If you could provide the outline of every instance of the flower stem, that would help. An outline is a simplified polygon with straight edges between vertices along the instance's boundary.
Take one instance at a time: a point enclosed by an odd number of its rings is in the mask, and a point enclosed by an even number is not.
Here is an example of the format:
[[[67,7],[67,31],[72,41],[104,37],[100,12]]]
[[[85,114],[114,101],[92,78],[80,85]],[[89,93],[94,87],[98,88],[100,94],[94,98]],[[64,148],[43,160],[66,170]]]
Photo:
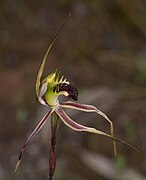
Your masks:
[[[55,172],[56,162],[56,146],[57,132],[59,125],[59,119],[58,115],[54,112],[52,115],[51,124],[51,141],[50,148],[49,163],[49,179],[47,180],[53,180],[54,172]]]

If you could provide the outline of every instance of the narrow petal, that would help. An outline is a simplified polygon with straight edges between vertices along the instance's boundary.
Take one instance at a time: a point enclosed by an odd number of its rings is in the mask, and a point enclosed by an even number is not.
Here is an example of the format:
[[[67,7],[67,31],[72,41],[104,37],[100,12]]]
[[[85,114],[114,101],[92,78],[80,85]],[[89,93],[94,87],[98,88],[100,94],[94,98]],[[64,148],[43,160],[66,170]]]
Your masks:
[[[104,132],[96,129],[94,128],[88,127],[77,123],[72,120],[64,111],[61,107],[57,107],[55,110],[55,111],[60,118],[63,122],[66,125],[72,129],[76,131],[79,131],[92,133],[102,135],[108,137],[117,142],[121,143],[130,147],[136,151],[139,152],[139,150],[132,146],[128,143],[122,140],[120,140],[116,138],[111,135]]]
[[[30,141],[32,139],[36,136],[36,135],[41,129],[47,120],[48,117],[50,117],[48,116],[52,114],[54,110],[53,109],[49,111],[43,118],[39,123],[37,126],[32,132],[27,139],[23,145],[20,153],[19,156],[16,166],[15,171],[16,172],[20,164],[20,162],[22,158],[23,153],[26,146]]]
[[[81,104],[72,102],[71,101],[67,101],[67,102],[60,103],[60,105],[61,107],[74,109],[86,112],[95,112],[105,118],[110,124],[111,128],[110,127],[111,135],[113,138],[113,140],[115,136],[114,133],[113,124],[109,118],[101,111],[94,106],[90,105]],[[113,145],[115,157],[117,155],[116,144],[114,140],[113,141]]]
[[[82,131],[98,134],[103,135],[109,137],[113,138],[112,137],[112,136],[108,134],[94,128],[88,127],[77,123],[72,120],[64,111],[61,107],[58,107],[55,111],[60,118],[64,123],[66,125],[72,129],[76,131]]]

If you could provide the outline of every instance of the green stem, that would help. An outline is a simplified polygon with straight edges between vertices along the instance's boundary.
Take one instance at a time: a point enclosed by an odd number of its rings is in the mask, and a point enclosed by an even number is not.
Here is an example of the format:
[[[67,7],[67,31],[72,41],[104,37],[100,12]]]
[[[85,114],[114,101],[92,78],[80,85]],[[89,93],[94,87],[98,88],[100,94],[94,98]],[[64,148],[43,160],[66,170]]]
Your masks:
[[[54,172],[55,172],[56,162],[56,146],[57,132],[59,125],[59,119],[58,115],[54,112],[52,115],[51,124],[51,141],[50,148],[49,163],[49,180],[53,180]]]

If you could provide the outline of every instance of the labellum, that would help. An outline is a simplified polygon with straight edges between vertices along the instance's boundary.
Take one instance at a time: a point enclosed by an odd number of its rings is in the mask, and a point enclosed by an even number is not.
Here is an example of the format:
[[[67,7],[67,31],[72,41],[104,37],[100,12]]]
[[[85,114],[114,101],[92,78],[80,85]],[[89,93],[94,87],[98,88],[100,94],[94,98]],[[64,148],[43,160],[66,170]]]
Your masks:
[[[59,83],[54,89],[54,91],[58,92],[56,93],[63,92],[67,92],[68,93],[68,97],[71,98],[76,101],[78,100],[78,91],[77,90],[73,85],[65,83]]]

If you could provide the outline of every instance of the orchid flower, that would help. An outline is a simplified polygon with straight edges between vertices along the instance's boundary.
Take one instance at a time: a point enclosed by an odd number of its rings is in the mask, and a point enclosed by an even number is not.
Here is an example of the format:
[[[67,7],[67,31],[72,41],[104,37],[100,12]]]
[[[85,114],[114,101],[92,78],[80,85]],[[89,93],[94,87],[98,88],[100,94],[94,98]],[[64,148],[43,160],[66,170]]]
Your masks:
[[[14,170],[17,170],[19,165],[22,158],[23,153],[26,146],[36,135],[42,128],[45,124],[48,118],[53,115],[60,119],[65,125],[72,129],[76,131],[82,132],[86,132],[100,135],[105,136],[112,139],[113,143],[114,153],[116,157],[116,142],[119,142],[129,146],[137,151],[138,150],[126,142],[115,138],[113,124],[111,120],[101,111],[94,106],[93,105],[89,105],[77,103],[72,101],[60,102],[59,101],[59,95],[63,95],[75,101],[77,101],[78,97],[78,92],[76,88],[63,76],[60,77],[60,73],[57,72],[57,70],[53,73],[50,74],[45,78],[41,81],[41,79],[45,65],[47,57],[53,45],[57,39],[64,26],[68,21],[70,14],[69,16],[65,22],[63,23],[49,47],[44,57],[38,72],[36,82],[36,95],[38,100],[42,105],[50,107],[50,109],[32,132],[25,142],[20,153],[18,161],[16,165],[16,169]],[[65,108],[73,109],[86,112],[92,112],[96,113],[100,115],[109,123],[110,127],[110,133],[107,133],[92,127],[89,127],[79,124],[73,120],[65,113],[64,109],[67,109]],[[54,163],[52,168],[54,168],[52,175],[52,177],[55,169],[55,166],[56,156],[55,151],[53,156],[52,154],[52,158],[49,162]],[[56,139],[54,145],[53,149],[54,148],[55,148]],[[55,130],[55,128],[52,128],[52,130]]]

